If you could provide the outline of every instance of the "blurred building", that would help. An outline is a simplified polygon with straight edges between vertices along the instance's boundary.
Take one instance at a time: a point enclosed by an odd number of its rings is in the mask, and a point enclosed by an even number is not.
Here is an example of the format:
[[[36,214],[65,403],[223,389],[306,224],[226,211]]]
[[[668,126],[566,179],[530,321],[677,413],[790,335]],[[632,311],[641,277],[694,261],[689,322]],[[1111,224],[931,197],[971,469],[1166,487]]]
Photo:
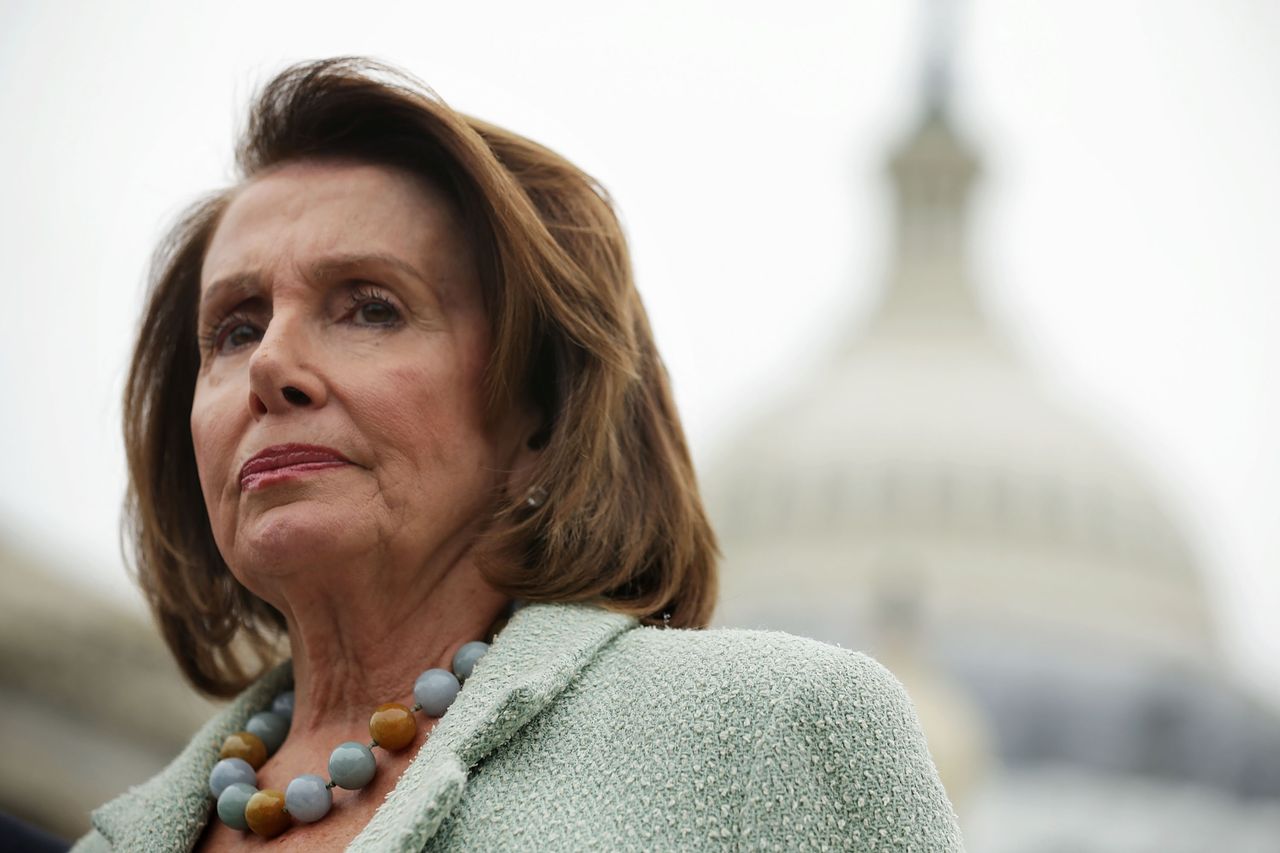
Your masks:
[[[147,621],[66,579],[66,574],[0,541],[0,691],[0,809],[70,840],[89,830],[89,811],[160,771],[216,708],[187,687],[154,627]]]
[[[1046,390],[986,310],[967,263],[966,212],[980,160],[959,135],[949,114],[945,58],[932,55],[919,120],[889,159],[896,224],[887,287],[863,328],[852,332],[830,361],[783,393],[771,410],[743,426],[708,469],[703,483],[725,556],[718,624],[780,629],[871,652],[898,674],[915,701],[937,763],[974,853],[1074,851],[1280,851],[1280,714],[1233,684],[1220,653],[1197,557],[1142,464]]]

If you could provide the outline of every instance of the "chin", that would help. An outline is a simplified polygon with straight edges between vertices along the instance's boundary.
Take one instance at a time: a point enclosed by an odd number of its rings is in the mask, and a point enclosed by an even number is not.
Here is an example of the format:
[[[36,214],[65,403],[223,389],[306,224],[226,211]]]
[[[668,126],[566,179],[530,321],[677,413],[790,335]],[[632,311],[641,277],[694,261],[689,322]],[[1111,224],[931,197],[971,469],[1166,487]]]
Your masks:
[[[372,544],[371,537],[361,534],[359,522],[362,515],[351,507],[319,501],[294,501],[283,505],[267,509],[241,521],[236,534],[235,550],[242,568],[252,566],[255,573],[284,574],[312,568],[318,563],[339,558],[349,553],[366,552]]]

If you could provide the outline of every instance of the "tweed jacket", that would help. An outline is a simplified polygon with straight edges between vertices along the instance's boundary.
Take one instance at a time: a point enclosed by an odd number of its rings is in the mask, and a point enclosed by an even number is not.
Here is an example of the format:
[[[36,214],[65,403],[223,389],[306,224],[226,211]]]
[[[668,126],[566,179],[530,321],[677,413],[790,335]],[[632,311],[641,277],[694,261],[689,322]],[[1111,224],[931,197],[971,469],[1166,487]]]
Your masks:
[[[379,809],[347,850],[369,851],[610,850],[772,850],[961,851],[961,834],[909,699],[898,681],[876,661],[860,653],[779,632],[738,629],[681,630],[639,626],[635,618],[590,605],[534,603],[516,612]],[[219,742],[293,682],[288,661],[265,675],[207,723],[167,769],[92,812],[93,830],[78,841],[73,851],[190,851],[213,813],[207,782]]]

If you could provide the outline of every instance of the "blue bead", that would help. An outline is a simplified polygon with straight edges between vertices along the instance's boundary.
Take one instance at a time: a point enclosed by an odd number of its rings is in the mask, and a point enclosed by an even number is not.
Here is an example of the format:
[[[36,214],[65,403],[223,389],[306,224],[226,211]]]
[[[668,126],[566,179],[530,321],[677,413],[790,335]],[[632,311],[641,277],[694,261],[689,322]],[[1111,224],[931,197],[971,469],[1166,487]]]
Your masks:
[[[348,790],[358,790],[368,784],[372,779],[376,770],[376,761],[369,747],[364,744],[356,742],[345,742],[334,749],[329,760],[329,774],[336,785]]]
[[[245,807],[249,799],[257,790],[253,785],[237,782],[227,786],[217,800],[217,813],[222,822],[231,828],[243,831],[249,827],[245,818]]]
[[[422,673],[415,683],[413,690],[414,697],[428,716],[441,717],[456,697],[460,688],[459,680],[451,673],[444,669],[434,668]]]
[[[227,787],[236,783],[245,783],[252,786],[256,785],[256,773],[250,764],[241,758],[227,758],[219,761],[213,768],[209,777],[209,787],[212,794],[215,798],[219,798]]]
[[[291,722],[294,709],[294,691],[288,691],[280,694],[275,698],[272,704],[271,711],[276,714],[282,717],[287,721]]]
[[[474,666],[489,649],[489,645],[481,641],[472,641],[463,645],[455,654],[452,664],[453,672],[460,681],[464,681],[471,676]]]
[[[261,712],[252,716],[246,723],[245,730],[259,737],[267,748],[269,754],[274,754],[284,741],[289,729],[289,720],[273,712]]]
[[[332,797],[324,779],[317,774],[305,774],[292,780],[287,787],[285,794],[287,810],[291,816],[300,821],[308,823],[318,821],[328,813],[332,805]]]

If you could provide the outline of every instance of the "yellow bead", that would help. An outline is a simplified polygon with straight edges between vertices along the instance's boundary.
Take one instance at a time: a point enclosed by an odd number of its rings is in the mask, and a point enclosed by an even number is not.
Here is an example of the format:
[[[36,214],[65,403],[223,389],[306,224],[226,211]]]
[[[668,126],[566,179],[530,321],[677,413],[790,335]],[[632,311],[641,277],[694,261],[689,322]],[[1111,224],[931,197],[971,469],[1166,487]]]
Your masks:
[[[277,790],[261,790],[252,795],[245,806],[245,818],[250,829],[257,835],[264,838],[272,838],[282,833],[289,827],[291,819],[285,810],[286,799],[284,793]]]
[[[400,703],[388,703],[378,707],[371,718],[369,728],[372,739],[379,747],[392,752],[405,748],[414,740],[417,730],[416,721],[411,710]]]
[[[267,748],[261,739],[252,733],[242,731],[230,735],[224,740],[220,752],[220,758],[239,758],[244,760],[252,766],[255,770],[260,769],[267,759]]]

